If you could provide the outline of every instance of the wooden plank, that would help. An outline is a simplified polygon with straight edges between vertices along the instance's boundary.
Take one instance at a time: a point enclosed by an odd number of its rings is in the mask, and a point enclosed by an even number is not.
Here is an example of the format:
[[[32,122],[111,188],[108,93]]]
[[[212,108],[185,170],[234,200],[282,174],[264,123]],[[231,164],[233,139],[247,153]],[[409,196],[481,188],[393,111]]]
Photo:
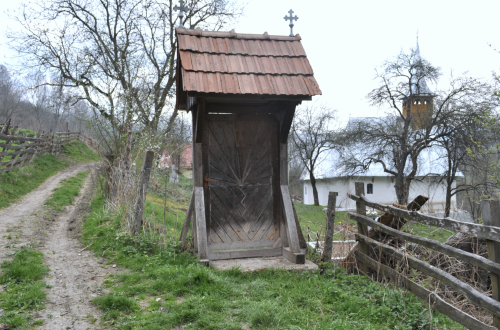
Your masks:
[[[225,249],[238,249],[253,248],[257,248],[262,247],[260,248],[269,247],[273,247],[277,248],[282,246],[278,244],[278,245],[275,246],[276,241],[272,240],[258,240],[260,241],[233,242],[229,243],[215,244],[210,244],[208,247],[210,252],[211,251]]]
[[[195,195],[193,190],[189,205],[186,215],[184,223],[181,231],[180,240],[180,249],[184,249],[188,231],[190,226],[192,214],[193,214],[194,202]]]
[[[296,226],[293,212],[291,199],[288,187],[288,185],[283,185],[283,183],[280,187],[281,189],[281,193],[282,197],[286,223],[288,235],[288,241],[290,249],[293,253],[300,253],[300,247],[299,243],[297,230]]]
[[[355,182],[355,191],[358,196],[364,196],[365,192],[364,187],[364,182]],[[362,215],[366,215],[366,207],[364,203],[356,200],[356,209],[358,214]],[[357,224],[357,230],[359,234],[367,235],[368,231],[366,226],[359,222]],[[358,242],[358,248],[363,254],[368,255],[369,253],[369,249],[367,245],[362,242]],[[361,271],[368,275],[368,266],[361,263],[360,266]]]
[[[291,251],[289,247],[283,247],[282,249],[282,253],[285,258],[290,261],[296,264],[305,264],[305,253],[306,253],[305,249],[301,249],[299,253],[295,253]]]
[[[339,194],[336,192],[329,192],[328,198],[327,217],[325,243],[323,251],[323,260],[326,262],[331,262],[332,254],[332,250],[333,246],[332,245],[334,230],[335,219],[336,203],[336,196]]]
[[[481,293],[468,284],[464,283],[448,273],[414,257],[404,252],[374,240],[364,235],[356,233],[356,238],[359,242],[363,242],[387,255],[395,258],[398,260],[403,260],[404,264],[434,278],[451,287],[466,297],[472,303],[479,307],[489,311],[493,314],[499,316],[500,314],[500,302],[497,301]]]
[[[274,248],[270,248],[259,249],[239,250],[213,251],[210,251],[208,254],[210,260],[232,259],[239,258],[264,257],[274,257],[282,255],[282,247]]]
[[[421,237],[400,231],[397,230],[373,220],[368,217],[349,212],[350,219],[360,222],[365,225],[370,226],[376,229],[390,235],[407,241],[415,243],[445,254],[476,266],[487,270],[496,274],[500,274],[500,263],[494,262],[476,254],[470,253],[460,249],[455,248],[449,245],[430,239]]]
[[[21,156],[27,154],[34,154],[38,151],[34,148],[29,148],[27,149],[21,150],[13,152],[8,151],[2,152],[0,152],[0,162],[2,158],[8,156]]]
[[[38,142],[41,140],[38,138],[31,138],[19,136],[7,135],[0,133],[0,140],[12,141],[25,142]]]
[[[295,111],[296,105],[295,103],[291,102],[286,102],[286,103],[282,105],[282,111],[285,111],[285,114],[283,122],[281,123],[280,132],[280,143],[287,143],[288,136],[290,131]]]
[[[371,202],[364,197],[365,196],[360,197],[356,195],[349,194],[348,196],[355,201],[362,201],[365,205],[384,212],[391,213],[397,216],[405,218],[409,220],[429,225],[454,231],[470,234],[475,236],[500,242],[500,227],[489,226],[464,222],[459,221],[448,218],[440,218],[424,215],[420,212],[403,210],[392,206],[383,205],[378,203]]]
[[[197,230],[198,252],[199,259],[209,259],[208,255],[207,238],[207,234],[205,214],[205,207],[204,194],[203,187],[195,187],[195,202]]]
[[[205,116],[205,99],[200,99],[198,102],[198,108],[196,118],[195,142],[197,143],[201,143],[202,141],[203,132]]]
[[[355,251],[355,255],[356,259],[367,265],[372,269],[376,269],[385,276],[390,278],[396,285],[411,292],[421,299],[426,303],[430,303],[435,310],[436,310],[469,329],[474,330],[496,330],[497,328],[489,326],[449,304],[433,292],[412,281],[398,272],[391,268],[372,259],[359,251]]]
[[[500,227],[500,201],[496,200],[481,200],[481,205],[483,220],[485,225]],[[488,254],[488,258],[492,261],[496,263],[500,263],[500,243],[490,240],[486,240]],[[491,277],[492,298],[499,302],[500,298],[500,277],[498,272],[496,273],[490,273]],[[493,315],[493,325],[498,328],[500,328],[500,317]]]

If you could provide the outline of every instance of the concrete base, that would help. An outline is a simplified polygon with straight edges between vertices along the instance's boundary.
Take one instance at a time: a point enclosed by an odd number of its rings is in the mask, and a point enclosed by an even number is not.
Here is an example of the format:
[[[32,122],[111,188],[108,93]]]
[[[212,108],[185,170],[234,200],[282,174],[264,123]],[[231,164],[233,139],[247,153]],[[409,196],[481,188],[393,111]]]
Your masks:
[[[295,264],[291,262],[283,257],[270,257],[268,258],[254,258],[232,259],[211,261],[210,265],[217,269],[222,270],[239,267],[243,271],[257,271],[267,269],[282,269],[295,271],[299,272],[306,271],[310,271],[318,269],[318,265],[306,259],[305,264]]]

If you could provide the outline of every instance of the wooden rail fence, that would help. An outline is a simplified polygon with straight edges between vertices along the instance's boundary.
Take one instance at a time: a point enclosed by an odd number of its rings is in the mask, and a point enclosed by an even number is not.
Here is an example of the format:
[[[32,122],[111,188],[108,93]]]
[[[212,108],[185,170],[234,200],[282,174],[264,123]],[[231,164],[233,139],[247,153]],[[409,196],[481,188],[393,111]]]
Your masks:
[[[90,148],[96,150],[98,149],[98,144],[95,140],[80,132],[67,132],[45,133],[40,133],[34,137],[27,137],[26,134],[20,135],[15,135],[15,130],[9,135],[0,133],[0,173],[7,172],[20,167],[28,165],[33,160],[35,156],[47,153],[58,154],[60,153],[63,145],[76,141],[80,141],[84,143]]]
[[[437,310],[469,329],[480,330],[487,330],[500,329],[500,201],[494,200],[486,200],[482,202],[484,225],[457,221],[450,218],[437,218],[414,211],[409,211],[398,208],[369,201],[364,195],[364,184],[356,182],[356,195],[347,195],[356,202],[356,213],[349,212],[350,219],[355,220],[358,226],[358,231],[355,235],[358,242],[358,249],[354,254],[361,272],[368,276],[370,272],[385,276],[395,282],[399,286],[411,292],[423,300],[430,303]],[[370,238],[367,229],[367,225],[395,238],[420,245],[481,268],[490,272],[492,293],[491,297],[480,292],[468,284],[461,281],[452,275],[409,254],[404,250]],[[464,251],[435,240],[421,237],[398,230],[382,224],[366,216],[366,206],[406,219],[428,225],[455,231],[486,239],[488,251],[488,258]],[[408,269],[414,269],[439,281],[455,290],[464,296],[474,305],[490,313],[493,317],[493,327],[485,324],[468,314],[456,308],[445,301],[435,293],[418,284],[396,270],[370,256],[370,250],[402,262],[402,267]]]

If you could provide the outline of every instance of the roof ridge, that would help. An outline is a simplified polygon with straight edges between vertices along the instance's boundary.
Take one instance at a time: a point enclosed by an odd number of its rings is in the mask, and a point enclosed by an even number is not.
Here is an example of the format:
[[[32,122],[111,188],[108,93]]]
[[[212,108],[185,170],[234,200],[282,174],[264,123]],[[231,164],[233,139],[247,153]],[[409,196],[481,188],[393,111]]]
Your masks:
[[[180,34],[203,37],[228,38],[242,39],[259,40],[266,40],[289,41],[300,41],[301,39],[299,33],[292,37],[288,36],[270,35],[266,32],[262,34],[248,34],[236,33],[234,29],[230,31],[226,32],[222,31],[204,31],[199,28],[194,29],[176,28],[176,33]]]

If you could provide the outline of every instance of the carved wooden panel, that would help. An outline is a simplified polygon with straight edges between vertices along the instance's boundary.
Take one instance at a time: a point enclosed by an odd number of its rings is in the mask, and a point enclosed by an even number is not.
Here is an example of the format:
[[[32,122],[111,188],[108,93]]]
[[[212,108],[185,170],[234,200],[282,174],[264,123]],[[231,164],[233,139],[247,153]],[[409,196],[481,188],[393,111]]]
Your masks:
[[[277,127],[275,122],[264,116],[256,117],[221,116],[219,121],[215,115],[209,117],[206,123],[207,151],[208,155],[207,168],[205,180],[209,200],[208,219],[209,244],[231,243],[232,248],[235,242],[241,242],[240,248],[256,246],[250,242],[276,240],[279,233],[279,224],[275,217],[277,213],[275,200],[277,161]]]

